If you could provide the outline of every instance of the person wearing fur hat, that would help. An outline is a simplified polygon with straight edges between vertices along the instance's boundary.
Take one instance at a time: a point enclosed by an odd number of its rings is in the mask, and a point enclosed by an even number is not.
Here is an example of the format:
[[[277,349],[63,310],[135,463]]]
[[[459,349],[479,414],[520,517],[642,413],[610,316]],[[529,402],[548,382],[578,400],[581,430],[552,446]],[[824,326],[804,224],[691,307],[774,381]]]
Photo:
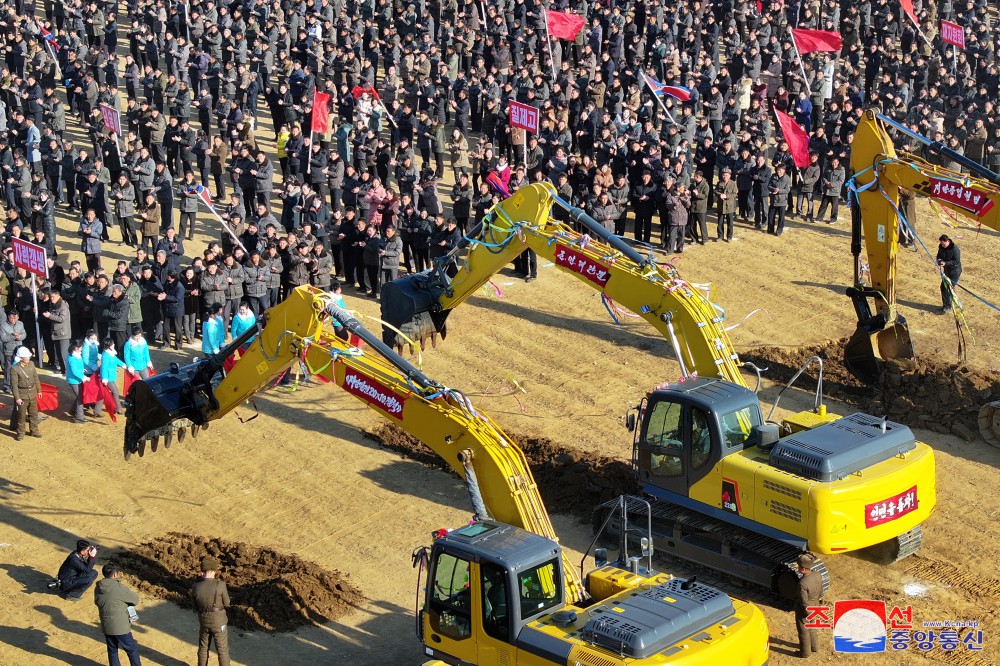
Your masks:
[[[195,610],[198,614],[200,629],[198,655],[198,666],[208,666],[211,645],[214,641],[220,666],[230,666],[227,629],[228,619],[226,611],[230,606],[230,600],[226,584],[215,576],[222,566],[216,558],[206,555],[201,559],[200,566],[203,575],[191,588],[190,594]]]

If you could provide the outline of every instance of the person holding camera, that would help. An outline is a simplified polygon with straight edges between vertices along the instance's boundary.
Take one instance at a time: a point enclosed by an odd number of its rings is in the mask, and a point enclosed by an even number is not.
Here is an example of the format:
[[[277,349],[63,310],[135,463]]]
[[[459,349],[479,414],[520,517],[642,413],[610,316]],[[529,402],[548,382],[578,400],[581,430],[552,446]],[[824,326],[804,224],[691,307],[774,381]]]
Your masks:
[[[97,572],[94,567],[98,549],[88,541],[81,539],[76,542],[76,550],[69,554],[59,569],[56,580],[51,586],[59,588],[63,598],[72,601],[78,601],[82,598],[82,594],[92,585],[97,577]]]
[[[102,570],[104,577],[97,585],[95,591],[95,604],[98,608],[101,627],[105,636],[108,654],[109,666],[120,666],[118,651],[123,649],[128,657],[130,666],[141,666],[138,644],[132,635],[130,627],[131,623],[139,619],[134,609],[139,602],[139,596],[121,581],[123,571],[115,564],[106,564]]]

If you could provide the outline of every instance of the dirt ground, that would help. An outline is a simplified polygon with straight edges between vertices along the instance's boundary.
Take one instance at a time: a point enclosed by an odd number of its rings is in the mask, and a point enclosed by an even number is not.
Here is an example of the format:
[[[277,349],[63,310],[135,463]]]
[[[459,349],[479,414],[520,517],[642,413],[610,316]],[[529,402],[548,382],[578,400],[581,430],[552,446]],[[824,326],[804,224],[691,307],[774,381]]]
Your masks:
[[[416,574],[409,564],[412,550],[429,542],[432,530],[462,524],[470,515],[467,495],[455,476],[386,448],[362,434],[381,425],[380,418],[334,386],[321,386],[261,395],[256,401],[261,417],[246,424],[231,415],[194,439],[126,463],[120,458],[124,423],[102,419],[77,427],[60,410],[43,424],[44,439],[19,442],[0,430],[0,664],[104,664],[106,656],[95,609],[88,599],[74,605],[48,593],[45,584],[79,536],[99,543],[101,564],[111,552],[159,539],[218,539],[267,549],[314,564],[319,578],[341,571],[357,591],[340,598],[349,611],[335,620],[282,633],[236,629],[230,642],[235,665],[420,663],[422,649],[413,634]],[[652,386],[679,376],[668,345],[640,322],[612,323],[598,297],[542,259],[538,281],[528,284],[502,273],[496,280],[503,297],[477,296],[451,316],[447,343],[423,354],[423,369],[432,377],[466,391],[476,405],[525,442],[547,438],[562,451],[564,467],[599,458],[619,471],[631,451],[622,416]],[[908,652],[864,657],[833,655],[832,640],[814,662],[893,664],[935,661],[964,664],[997,664],[1000,586],[995,543],[1000,538],[995,497],[1000,450],[952,434],[951,419],[967,420],[980,394],[958,387],[956,371],[945,371],[895,410],[925,419],[916,433],[938,451],[938,509],[925,526],[925,545],[917,556],[885,568],[854,554],[828,558],[833,584],[829,599],[878,599],[913,607],[915,621],[979,620],[987,641],[981,653]],[[848,228],[844,217],[836,226],[791,223],[780,239],[739,227],[736,242],[690,248],[677,263],[688,280],[717,284],[719,301],[732,325],[757,308],[764,309],[730,332],[738,351],[776,365],[767,375],[782,378],[802,346],[828,347],[835,356],[838,341],[854,330],[854,313],[842,290],[852,281]],[[944,367],[957,361],[955,320],[932,313],[939,305],[935,268],[926,256],[906,250],[901,255],[899,296],[920,357]],[[146,584],[136,632],[145,662],[173,666],[195,663],[197,632],[194,613],[152,595]],[[966,229],[949,230],[962,250],[966,271],[961,282],[990,301],[1000,301],[1000,240],[995,232]],[[538,475],[564,545],[578,553],[589,542],[590,526],[571,511],[575,503],[595,501],[601,494],[553,473]],[[986,373],[1000,370],[1000,322],[995,311],[965,296],[973,343],[967,353],[980,390]],[[793,663],[794,625],[790,614],[765,606],[772,633],[772,664]],[[802,388],[785,393],[779,412],[810,407],[812,385],[800,379]],[[856,393],[834,372],[827,391],[860,404],[893,406]],[[59,250],[79,259],[74,222],[61,218]],[[923,207],[917,229],[930,244],[946,227]],[[154,364],[189,360],[195,349],[154,353]],[[375,316],[378,304],[347,291],[348,306]],[[196,250],[208,239],[209,219],[202,213]],[[175,573],[196,576],[194,553]],[[768,381],[761,395],[769,406],[778,391]],[[830,409],[845,414],[860,407],[831,401]],[[111,260],[125,256],[111,243],[105,255]],[[505,394],[515,381],[526,391],[514,397]],[[765,345],[779,350],[749,353]]]

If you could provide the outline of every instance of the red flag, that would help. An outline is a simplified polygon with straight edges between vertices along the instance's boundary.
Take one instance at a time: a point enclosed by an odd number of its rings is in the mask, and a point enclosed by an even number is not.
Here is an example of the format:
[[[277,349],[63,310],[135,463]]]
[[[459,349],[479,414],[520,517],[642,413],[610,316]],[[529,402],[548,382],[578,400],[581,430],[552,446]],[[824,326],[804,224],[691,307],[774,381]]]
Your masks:
[[[124,380],[123,384],[122,395],[127,396],[132,385],[136,381],[140,379],[139,375],[131,373],[126,371],[124,375]]]
[[[779,124],[786,142],[787,142],[796,167],[800,168],[804,168],[810,164],[809,145],[809,138],[807,134],[795,121],[791,116],[779,110],[775,109]]]
[[[790,29],[797,48],[800,54],[806,54],[819,51],[838,52],[842,51],[842,40],[839,33],[831,31],[804,29]]]
[[[575,40],[577,36],[585,24],[585,18],[579,15],[567,12],[551,11],[547,11],[547,24],[550,35],[553,39]]]
[[[198,185],[195,187],[188,190],[191,191],[197,192],[199,196],[209,209],[210,210],[214,210],[214,205],[211,194],[208,188],[202,185]]]
[[[118,406],[111,393],[107,385],[99,381],[98,385],[99,395],[99,399],[103,401],[105,409],[113,422],[117,423],[117,416]]]
[[[912,0],[900,0],[900,4],[905,13],[907,14],[916,26],[920,25],[914,10]]]
[[[86,405],[92,405],[98,401],[100,394],[99,388],[101,384],[99,373],[95,372],[89,379],[82,384],[82,403]]]
[[[103,399],[105,409],[113,422],[117,422],[117,412],[118,406],[107,386],[101,381],[99,372],[95,372],[87,381],[83,383],[83,392],[82,403],[86,405],[93,404]]]
[[[55,38],[51,33],[51,32],[42,27],[39,27],[40,35],[56,52],[60,52],[60,45],[56,42]]]
[[[352,96],[356,99],[360,98],[363,94],[369,94],[373,95],[376,100],[381,101],[378,93],[376,89],[372,86],[363,87],[359,86],[355,86],[351,92]]]
[[[312,114],[311,129],[313,132],[324,133],[329,130],[329,102],[331,97],[329,93],[321,93],[315,90],[312,109]]]

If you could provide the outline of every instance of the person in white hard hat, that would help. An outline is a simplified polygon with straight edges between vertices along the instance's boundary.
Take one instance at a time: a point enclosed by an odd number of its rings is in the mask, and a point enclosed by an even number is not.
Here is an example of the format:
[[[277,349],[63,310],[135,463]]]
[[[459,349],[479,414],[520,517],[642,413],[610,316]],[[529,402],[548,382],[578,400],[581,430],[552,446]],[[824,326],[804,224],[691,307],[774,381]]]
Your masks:
[[[26,419],[30,424],[30,436],[41,438],[39,427],[39,413],[37,403],[37,398],[41,393],[40,383],[36,369],[31,360],[32,352],[26,347],[22,346],[17,349],[15,356],[16,361],[11,370],[11,381],[12,391],[17,409],[16,432],[16,440],[23,440],[25,432],[25,425]]]

